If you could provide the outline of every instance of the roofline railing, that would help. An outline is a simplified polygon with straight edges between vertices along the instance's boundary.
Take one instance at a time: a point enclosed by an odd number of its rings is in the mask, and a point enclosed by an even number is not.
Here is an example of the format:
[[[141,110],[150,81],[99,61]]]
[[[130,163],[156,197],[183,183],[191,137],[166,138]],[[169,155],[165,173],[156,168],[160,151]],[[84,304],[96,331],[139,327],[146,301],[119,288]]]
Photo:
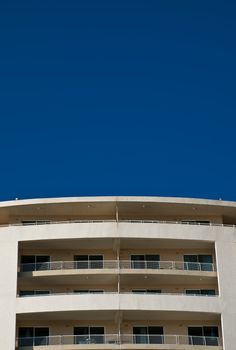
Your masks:
[[[202,226],[209,226],[230,227],[236,227],[236,224],[215,223],[211,222],[202,222],[187,220],[169,220],[171,221],[163,220],[157,220],[135,219],[117,219],[119,220],[111,219],[106,219],[108,220],[103,219],[79,220],[64,220],[58,221],[50,220],[44,219],[46,220],[29,220],[28,222],[10,223],[4,224],[0,224],[0,227],[19,226],[32,226],[47,225],[54,224],[87,223],[107,223],[111,222],[130,223],[142,223],[173,224],[189,225]]]
[[[159,345],[157,344],[176,345],[203,346],[222,346],[222,339],[219,337],[195,336],[182,335],[148,334],[144,335],[136,334],[103,334],[105,335],[97,334],[99,335],[94,334],[94,335],[89,334],[87,335],[61,335],[53,336],[31,337],[22,337],[16,339],[16,348],[22,348],[36,346],[44,346],[67,345],[77,344],[79,345],[94,344],[111,344],[115,345],[128,344],[139,344],[139,347],[142,343],[146,349],[146,345],[150,344]]]
[[[151,261],[113,260],[102,260],[94,261],[88,260],[90,261],[54,261],[48,262],[30,263],[20,264],[20,272],[46,271],[59,270],[93,270],[113,269],[122,270],[126,269],[139,270],[168,270],[191,271],[212,272],[216,271],[216,265],[213,263],[187,262],[181,261]]]
[[[109,295],[143,295],[158,296],[162,295],[164,296],[168,295],[175,296],[185,296],[189,297],[193,296],[206,297],[217,297],[220,295],[218,294],[201,294],[195,293],[191,294],[180,292],[176,293],[164,292],[157,293],[153,292],[130,292],[106,291],[98,292],[94,291],[88,292],[71,292],[67,291],[69,292],[49,292],[48,294],[44,293],[40,294],[20,295],[18,293],[17,297],[21,298],[40,297],[56,296],[71,295],[82,295],[84,296],[96,294],[96,298],[98,294],[104,295],[102,294]]]

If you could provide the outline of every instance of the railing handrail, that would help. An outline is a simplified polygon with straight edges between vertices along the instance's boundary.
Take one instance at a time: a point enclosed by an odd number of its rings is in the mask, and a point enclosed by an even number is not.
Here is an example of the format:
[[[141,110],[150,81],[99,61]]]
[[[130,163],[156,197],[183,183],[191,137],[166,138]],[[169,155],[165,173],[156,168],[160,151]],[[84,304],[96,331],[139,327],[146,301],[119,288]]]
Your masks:
[[[49,220],[45,219],[46,220],[29,220],[28,224],[27,222],[12,223],[0,224],[0,227],[19,226],[32,226],[56,224],[60,224],[81,223],[105,223],[113,222],[140,223],[148,223],[171,224],[191,225],[203,226],[208,226],[231,227],[236,227],[236,224],[231,224],[207,222],[202,222],[187,220],[182,220],[184,221],[178,220],[158,220],[136,219],[121,219],[117,220],[113,219],[109,219],[105,220],[105,219],[78,220],[60,220],[62,221],[54,220]]]
[[[183,270],[198,271],[198,269],[194,269],[193,267],[199,267],[199,270],[203,271],[202,267],[211,267],[212,269],[205,270],[205,272],[216,271],[216,265],[213,263],[189,262],[179,261],[173,261],[157,260],[153,261],[145,260],[98,260],[90,261],[92,260],[80,261],[72,261],[55,261],[32,263],[26,263],[20,264],[21,270],[28,267],[34,267],[33,271],[37,270],[37,267],[41,267],[41,270],[53,270],[52,266],[58,268],[54,270],[73,269],[80,269],[78,266],[84,266],[80,268],[83,269],[96,269],[96,265],[98,269],[147,269],[154,269],[150,266],[155,265],[155,269],[179,270]],[[66,264],[73,267],[67,267],[66,269]],[[26,270],[22,272],[27,272]],[[31,270],[27,271],[30,272]],[[45,269],[42,268],[45,267]]]
[[[148,292],[137,292],[139,293],[132,292],[128,292],[108,291],[104,291],[100,293],[92,292],[51,292],[47,294],[40,294],[24,295],[20,296],[18,293],[17,297],[19,298],[42,297],[46,296],[75,295],[91,295],[96,294],[96,298],[98,294],[103,294],[107,295],[111,294],[122,295],[126,294],[131,295],[129,294],[136,295],[149,295],[153,296],[153,295],[157,296],[164,295],[174,295],[192,297],[190,296],[209,297],[217,297],[220,295],[218,294],[200,294],[194,293],[196,294],[179,293],[161,292],[162,293]]]
[[[194,346],[195,345],[205,345],[203,346],[211,345],[215,340],[217,347],[222,345],[222,337],[206,336],[196,336],[176,334],[120,334],[101,334],[69,335],[61,335],[33,337],[20,337],[16,338],[16,342],[20,343],[25,342],[23,346],[26,347],[36,343],[41,340],[46,340],[45,344],[37,344],[42,346],[45,345],[65,345],[67,340],[87,339],[88,343],[96,338],[102,341],[97,343],[102,343],[104,344],[113,342],[117,344],[123,344],[130,343],[134,344],[137,343],[137,339],[155,340],[156,337],[161,340],[161,344],[171,344],[182,345],[186,344]],[[32,344],[28,345],[31,340]],[[160,342],[158,340],[157,344]],[[151,343],[155,344],[154,342]]]
[[[64,334],[55,335],[32,337],[17,337],[17,339],[21,339],[44,338],[66,337],[72,337],[79,336],[83,337],[96,336],[106,337],[115,336],[131,336],[129,337],[138,336],[150,336],[148,337],[154,336],[173,337],[177,337],[175,336],[182,337],[202,338],[209,338],[216,339],[214,338],[219,338],[221,337],[211,336],[195,336],[180,334],[164,334],[160,333],[154,334],[135,334],[137,333],[130,334],[126,333],[122,334],[116,333],[106,333],[104,334],[75,334],[67,335],[69,334],[64,335]]]

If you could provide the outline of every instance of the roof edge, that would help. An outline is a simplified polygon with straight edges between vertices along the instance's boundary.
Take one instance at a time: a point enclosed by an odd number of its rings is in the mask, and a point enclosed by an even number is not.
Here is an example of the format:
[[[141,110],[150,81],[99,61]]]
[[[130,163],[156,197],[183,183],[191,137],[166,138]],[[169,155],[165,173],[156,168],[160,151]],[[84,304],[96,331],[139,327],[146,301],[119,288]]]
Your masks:
[[[0,208],[4,208],[17,206],[34,205],[53,204],[93,202],[149,202],[156,203],[175,204],[198,205],[214,206],[225,207],[236,207],[236,201],[226,201],[210,199],[206,199],[178,197],[169,197],[147,196],[93,196],[89,197],[87,196],[85,197],[66,197],[44,198],[24,199],[18,200],[4,201],[0,202]]]

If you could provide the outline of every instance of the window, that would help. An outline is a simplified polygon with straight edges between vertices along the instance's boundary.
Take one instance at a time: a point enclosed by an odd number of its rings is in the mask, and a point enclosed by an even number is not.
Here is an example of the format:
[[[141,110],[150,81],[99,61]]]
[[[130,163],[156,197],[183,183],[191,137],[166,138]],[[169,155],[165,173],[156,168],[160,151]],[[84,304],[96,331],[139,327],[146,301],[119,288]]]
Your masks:
[[[136,255],[131,255],[131,268],[136,269],[142,269],[146,268],[151,269],[159,269],[160,264],[159,263],[160,259],[160,255],[154,254],[138,255],[134,254]]]
[[[159,290],[155,289],[135,289],[131,291],[133,292],[131,293],[140,294],[161,294],[161,290],[157,289]]]
[[[31,327],[20,327],[18,332],[19,340],[19,347],[37,346],[44,345],[48,345],[49,329],[50,328],[44,327],[39,327],[35,328]]]
[[[50,291],[48,290],[30,290],[32,291],[27,290],[23,290],[19,292],[19,296],[22,297],[27,296],[42,295],[46,295],[50,294]]]
[[[75,264],[75,268],[78,269],[87,269],[89,268],[94,269],[103,268],[103,255],[75,255],[74,258]]]
[[[46,255],[22,255],[21,258],[21,271],[24,272],[34,271],[45,270],[49,270],[50,268],[50,256]]]
[[[134,327],[133,328],[133,340],[135,344],[163,344],[163,327],[157,326],[136,326]]]
[[[191,295],[209,295],[207,296],[215,295],[215,290],[213,289],[187,289],[185,290],[186,294]]]
[[[205,225],[209,225],[210,223],[210,221],[208,220],[182,220],[181,223],[186,224],[191,224],[195,225],[193,224]]]
[[[74,293],[83,294],[89,294],[87,293],[94,294],[103,294],[104,292],[104,290],[74,290]]]
[[[184,255],[184,269],[187,270],[197,270],[208,271],[212,271],[213,269],[212,265],[213,261],[212,255]]]
[[[218,344],[218,327],[214,326],[205,326],[203,327],[188,327],[189,344],[192,345],[206,345],[217,346]]]
[[[74,327],[74,343],[77,344],[103,344],[104,342],[104,327],[90,327],[84,326],[86,327]]]
[[[49,224],[52,222],[49,220],[23,220],[21,221],[22,225],[38,225]]]

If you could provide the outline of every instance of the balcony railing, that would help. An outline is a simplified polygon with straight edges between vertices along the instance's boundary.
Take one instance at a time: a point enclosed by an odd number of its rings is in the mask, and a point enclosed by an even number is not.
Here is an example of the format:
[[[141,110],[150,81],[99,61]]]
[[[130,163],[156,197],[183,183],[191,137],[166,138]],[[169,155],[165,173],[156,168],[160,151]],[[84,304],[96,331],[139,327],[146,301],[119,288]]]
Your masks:
[[[178,345],[203,346],[215,346],[217,347],[222,346],[222,342],[221,338],[217,337],[196,336],[176,335],[162,335],[158,334],[154,335],[142,335],[136,334],[134,335],[130,334],[126,335],[111,334],[107,335],[62,335],[52,336],[30,337],[18,338],[16,341],[16,347],[20,348],[38,346],[43,346],[47,347],[50,346],[80,344],[105,344],[116,345],[118,346],[124,344],[139,344],[139,349],[141,344],[145,344],[144,348],[148,344],[155,344]]]
[[[120,268],[123,269],[149,269],[170,270],[176,270],[207,271],[215,271],[215,265],[211,263],[186,262],[178,261],[141,261],[121,260],[120,263]]]
[[[21,264],[20,269],[21,272],[40,271],[54,270],[58,270],[85,269],[118,269],[119,265],[118,260],[103,260],[99,261],[59,261],[47,262],[33,263]]]
[[[36,226],[43,225],[58,224],[91,223],[112,223],[116,222],[125,223],[142,223],[147,224],[145,223],[156,224],[175,224],[186,225],[205,226],[209,226],[230,227],[236,227],[236,224],[219,223],[195,221],[188,220],[184,221],[178,220],[158,220],[136,219],[117,219],[119,220],[111,219],[106,219],[108,220],[102,219],[90,219],[92,220],[84,219],[85,220],[81,219],[75,220],[77,219],[73,220],[32,220],[16,223],[12,223],[0,224],[0,227],[17,226]]]
[[[71,270],[77,269],[82,270],[87,269],[119,269],[117,270],[132,269],[169,270],[196,271],[200,271],[207,272],[216,271],[216,267],[215,264],[211,263],[185,262],[177,261],[148,261],[114,260],[105,260],[101,261],[55,261],[51,262],[29,263],[20,265],[20,271],[23,272],[44,271],[59,270]]]
[[[85,291],[75,292],[71,292],[67,291],[69,292],[56,292],[44,293],[40,294],[40,293],[35,294],[31,294],[17,295],[18,297],[22,298],[41,297],[69,295],[91,295],[96,294],[96,298],[98,294],[113,295],[142,295],[160,296],[161,295],[174,295],[190,297],[196,296],[201,297],[217,297],[220,295],[216,294],[207,294],[191,293],[191,294],[176,292],[163,292],[157,293],[153,291],[154,292],[131,292],[105,291],[100,292],[94,291],[87,292]]]

